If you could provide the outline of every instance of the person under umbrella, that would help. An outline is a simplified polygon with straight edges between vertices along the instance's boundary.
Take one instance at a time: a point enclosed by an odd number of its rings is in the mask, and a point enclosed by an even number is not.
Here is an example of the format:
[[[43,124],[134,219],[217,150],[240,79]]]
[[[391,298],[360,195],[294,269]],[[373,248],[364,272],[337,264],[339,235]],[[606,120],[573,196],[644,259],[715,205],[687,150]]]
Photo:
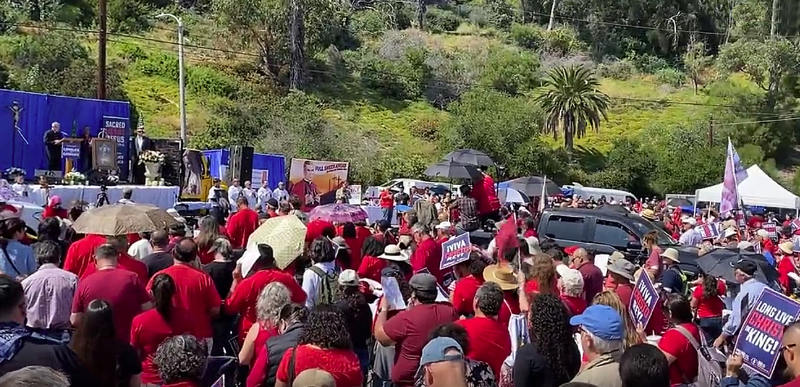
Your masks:
[[[727,343],[728,339],[735,336],[744,320],[743,320],[749,310],[749,306],[755,303],[756,299],[767,285],[753,277],[757,270],[757,265],[753,262],[749,260],[740,260],[733,267],[735,279],[737,283],[741,284],[739,293],[733,301],[733,310],[727,322],[723,327],[722,334],[716,338],[712,345],[716,348],[720,348]]]

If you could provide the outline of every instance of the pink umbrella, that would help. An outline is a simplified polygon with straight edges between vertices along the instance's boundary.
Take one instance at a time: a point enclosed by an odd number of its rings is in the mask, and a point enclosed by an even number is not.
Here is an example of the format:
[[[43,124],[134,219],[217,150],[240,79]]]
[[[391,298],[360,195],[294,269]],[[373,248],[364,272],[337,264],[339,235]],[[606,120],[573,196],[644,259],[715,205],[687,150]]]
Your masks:
[[[320,205],[311,210],[308,220],[314,220],[319,219],[335,223],[358,222],[367,220],[368,216],[366,212],[360,206],[347,204],[337,204]]]

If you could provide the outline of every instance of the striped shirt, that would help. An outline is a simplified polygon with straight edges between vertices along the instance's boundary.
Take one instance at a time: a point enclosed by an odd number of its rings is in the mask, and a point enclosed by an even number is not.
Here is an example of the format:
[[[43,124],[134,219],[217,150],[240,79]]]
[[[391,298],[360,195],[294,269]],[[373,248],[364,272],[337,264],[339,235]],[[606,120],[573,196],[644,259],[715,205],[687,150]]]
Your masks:
[[[53,264],[48,263],[43,265],[34,273],[22,281],[27,307],[27,327],[43,329],[61,329],[70,327],[70,319],[72,301],[77,285],[78,277],[74,274],[59,268]]]

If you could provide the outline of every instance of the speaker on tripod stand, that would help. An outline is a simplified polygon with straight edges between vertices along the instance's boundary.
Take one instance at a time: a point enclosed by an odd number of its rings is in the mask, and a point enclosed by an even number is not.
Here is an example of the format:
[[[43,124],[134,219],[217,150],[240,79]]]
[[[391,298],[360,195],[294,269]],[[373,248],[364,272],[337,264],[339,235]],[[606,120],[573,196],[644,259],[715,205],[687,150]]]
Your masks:
[[[243,184],[244,182],[252,179],[252,171],[254,148],[247,146],[237,146],[239,145],[230,147],[229,159],[228,174],[229,181],[237,179]]]

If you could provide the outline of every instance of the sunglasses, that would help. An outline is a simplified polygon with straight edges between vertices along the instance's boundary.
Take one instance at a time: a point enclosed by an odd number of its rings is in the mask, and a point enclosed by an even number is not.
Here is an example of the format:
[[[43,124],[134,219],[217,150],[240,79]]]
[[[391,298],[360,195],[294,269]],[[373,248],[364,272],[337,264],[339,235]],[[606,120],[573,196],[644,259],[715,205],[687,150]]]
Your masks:
[[[780,346],[780,351],[782,352],[790,350],[798,345],[796,344],[788,344],[781,347]]]

